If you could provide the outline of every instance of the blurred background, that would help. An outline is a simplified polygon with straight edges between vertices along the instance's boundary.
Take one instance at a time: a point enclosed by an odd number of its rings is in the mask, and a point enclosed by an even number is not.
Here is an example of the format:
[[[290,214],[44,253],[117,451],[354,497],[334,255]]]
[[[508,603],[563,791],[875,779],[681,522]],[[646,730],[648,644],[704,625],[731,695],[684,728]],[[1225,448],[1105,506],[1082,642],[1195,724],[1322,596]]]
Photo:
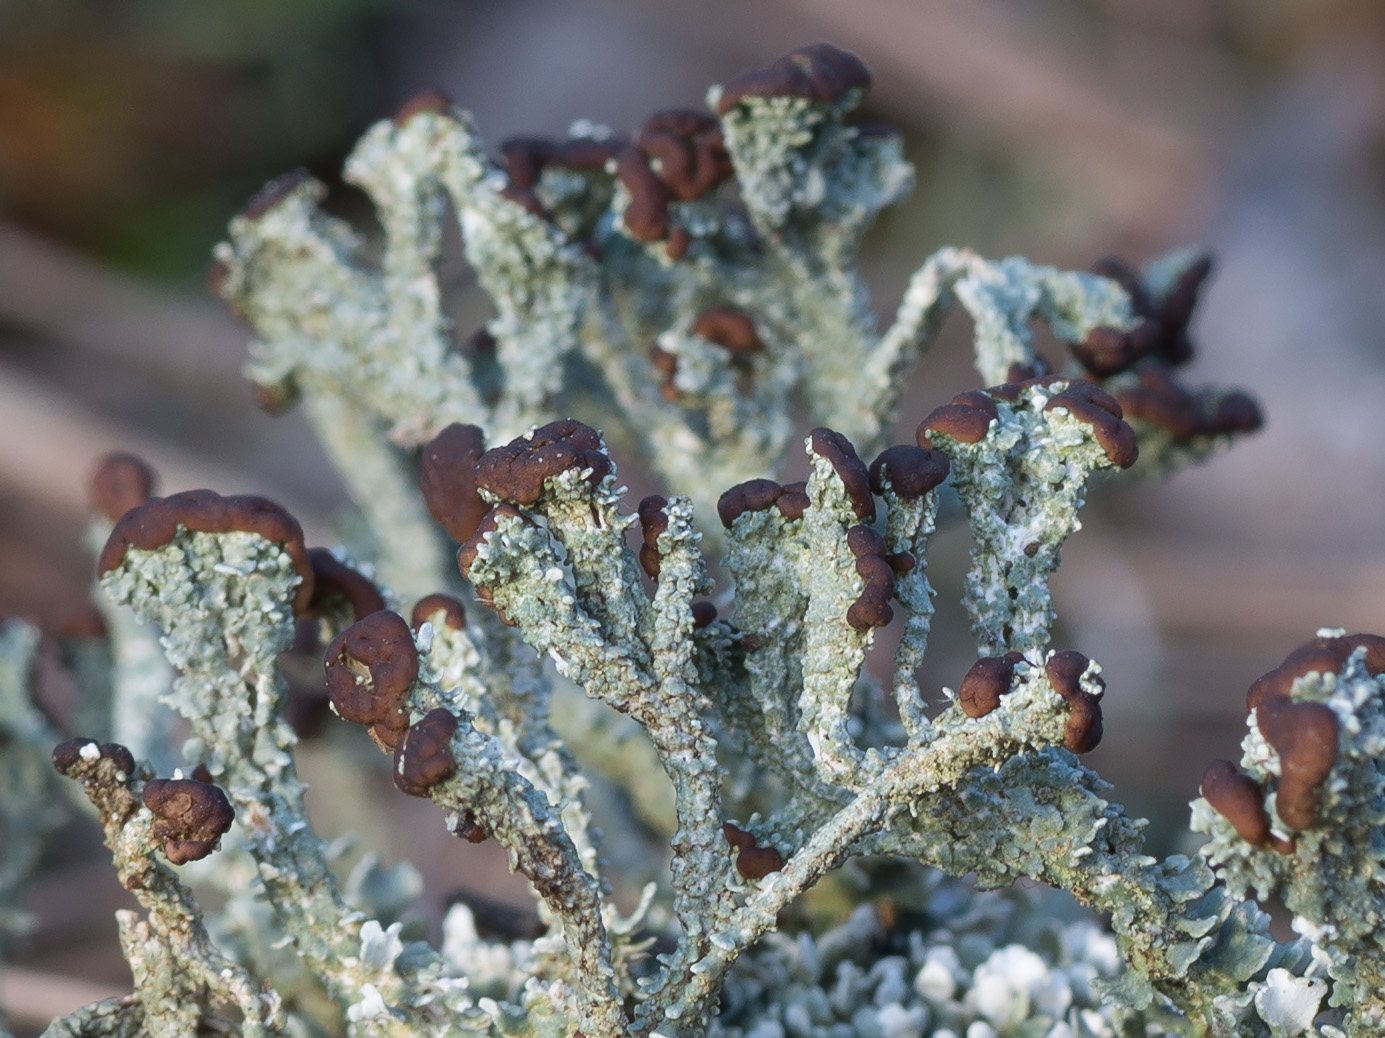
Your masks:
[[[211,249],[229,218],[266,179],[301,165],[332,185],[338,212],[370,218],[337,174],[358,134],[423,88],[439,88],[471,110],[492,145],[513,134],[560,134],[579,116],[629,131],[655,108],[701,104],[706,86],[822,38],[859,53],[876,76],[864,117],[899,125],[918,173],[914,196],[884,217],[869,239],[865,267],[886,320],[911,270],[944,243],[1079,268],[1110,252],[1138,262],[1184,242],[1207,245],[1218,259],[1193,327],[1199,353],[1185,380],[1246,387],[1263,403],[1267,427],[1225,456],[1164,482],[1098,488],[1058,579],[1061,642],[1101,661],[1108,681],[1106,741],[1090,758],[1134,812],[1150,816],[1160,852],[1176,847],[1205,762],[1238,753],[1245,686],[1323,624],[1385,633],[1385,448],[1385,7],[1376,0],[794,0],[426,2],[422,0],[0,0],[0,612],[55,624],[88,594],[85,482],[92,460],[113,447],[134,450],[156,465],[166,492],[200,485],[279,498],[322,543],[343,493],[298,417],[261,415],[239,373],[248,335],[201,288]],[[108,910],[121,898],[102,851],[87,840],[88,854],[57,855],[30,894],[39,923],[27,963],[5,983],[7,1005],[54,983],[78,1004],[97,985],[126,986]],[[971,658],[957,601],[967,537],[958,529],[941,534],[930,560],[941,612],[924,686],[955,685]],[[965,321],[953,320],[921,371],[901,422],[901,441],[931,407],[972,384]]]

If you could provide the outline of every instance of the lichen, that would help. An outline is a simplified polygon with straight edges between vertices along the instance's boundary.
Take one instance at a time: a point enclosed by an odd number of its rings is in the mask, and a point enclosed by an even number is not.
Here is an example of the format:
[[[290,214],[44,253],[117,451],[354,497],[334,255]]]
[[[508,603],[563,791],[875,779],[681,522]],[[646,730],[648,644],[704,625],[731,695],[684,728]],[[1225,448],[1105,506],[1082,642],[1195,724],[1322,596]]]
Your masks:
[[[912,183],[896,136],[851,122],[870,80],[856,57],[822,43],[710,90],[710,109],[656,112],[630,141],[584,123],[566,141],[510,140],[493,163],[465,114],[431,94],[366,133],[346,169],[377,207],[384,236],[379,264],[367,262],[353,230],[320,209],[324,188],[303,174],[276,181],[234,218],[213,285],[255,333],[248,373],[270,407],[302,402],[361,511],[350,545],[309,551],[294,520],[268,502],[200,491],[130,502],[100,554],[114,660],[156,643],[169,678],[150,677],[190,732],[170,768],[148,742],[76,738],[55,757],[98,807],[119,873],[145,910],[119,919],[135,991],[55,1022],[48,1034],[316,1034],[773,1038],[1377,1034],[1385,1018],[1378,930],[1385,642],[1328,632],[1262,681],[1240,765],[1215,764],[1192,818],[1211,840],[1197,855],[1153,859],[1134,820],[1079,758],[1103,737],[1101,663],[1058,643],[1049,583],[1095,472],[1171,472],[1260,424],[1244,393],[1183,390],[1173,372],[1192,355],[1187,326],[1209,263],[1183,251],[1137,271],[1108,260],[1090,274],[941,248],[912,277],[892,325],[880,332],[854,258],[864,229]],[[315,629],[333,709],[385,751],[398,794],[429,799],[455,836],[498,844],[535,893],[538,927],[512,939],[482,935],[471,907],[451,907],[440,949],[409,938],[398,916],[418,876],[367,860],[344,882],[305,813],[279,657]],[[926,564],[943,492],[959,496],[974,542],[965,592],[978,661],[936,705],[918,680],[934,609]],[[888,445],[906,376],[956,305],[970,313],[981,385],[916,419],[916,444]],[[434,268],[450,218],[497,314],[463,346],[451,337]],[[26,703],[33,635],[15,626],[0,644],[6,735],[30,747],[52,737]],[[805,482],[778,483],[801,400],[811,417]],[[630,502],[616,459],[648,463],[669,492]],[[1283,897],[1302,936],[1279,943],[1251,895]],[[206,916],[169,864],[220,885],[226,907]],[[901,629],[886,683],[865,666],[881,628]],[[1045,324],[1070,355],[1054,372],[1034,348],[1032,322]],[[624,859],[651,833],[668,841],[668,869]],[[115,715],[142,696],[130,674],[109,687]],[[600,399],[602,431],[572,417]],[[596,815],[635,831],[602,833]]]

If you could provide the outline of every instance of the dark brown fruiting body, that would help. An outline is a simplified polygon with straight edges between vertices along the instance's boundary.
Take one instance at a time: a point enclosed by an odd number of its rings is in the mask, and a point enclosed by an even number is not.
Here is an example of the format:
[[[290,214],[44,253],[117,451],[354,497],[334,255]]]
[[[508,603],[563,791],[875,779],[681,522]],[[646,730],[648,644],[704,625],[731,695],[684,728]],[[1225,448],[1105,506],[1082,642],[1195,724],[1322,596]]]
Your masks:
[[[886,545],[879,533],[867,525],[856,525],[849,529],[847,535],[847,547],[856,558],[855,566],[857,573],[866,583],[859,597],[847,610],[846,619],[851,628],[860,631],[888,625],[893,618],[893,610],[889,603],[894,591],[893,570],[886,558]]]
[[[1134,431],[1123,419],[1122,408],[1118,401],[1091,383],[1073,379],[1065,388],[1049,398],[1043,410],[1065,409],[1076,419],[1092,427],[1093,436],[1112,464],[1119,468],[1128,468],[1138,458],[1138,445]]]
[[[489,504],[477,492],[477,465],[485,451],[484,433],[478,426],[453,422],[423,447],[420,462],[420,489],[430,514],[458,544],[469,539],[489,509]]]
[[[968,717],[977,718],[985,716],[999,707],[1002,696],[1010,691],[1015,666],[1025,659],[1021,653],[1011,650],[1002,656],[984,657],[975,662],[961,681],[956,699],[961,709]]]
[[[94,508],[112,521],[118,521],[126,512],[147,502],[151,497],[156,477],[151,467],[141,459],[129,452],[113,452],[105,455],[97,462],[90,481],[90,496]]]
[[[677,356],[662,349],[658,345],[650,348],[648,356],[651,364],[662,376],[659,387],[661,396],[665,401],[676,402],[682,398],[682,393],[675,384],[675,378],[678,367],[678,360]]]
[[[70,776],[73,770],[82,759],[81,752],[86,745],[97,745],[94,740],[82,736],[66,740],[55,747],[52,753],[52,761],[56,770],[65,776]],[[112,761],[120,772],[128,778],[134,776],[136,765],[132,754],[129,749],[119,743],[109,742],[98,745],[98,759],[106,759]]]
[[[283,201],[299,186],[314,179],[306,168],[299,168],[270,181],[259,190],[247,203],[240,212],[241,216],[250,219],[262,218]]]
[[[456,597],[442,593],[434,593],[421,598],[413,607],[410,618],[410,625],[415,631],[439,613],[443,614],[443,623],[450,629],[461,630],[466,628],[466,616],[463,604]]]
[[[156,779],[146,782],[142,795],[143,803],[158,819],[152,827],[152,835],[161,842],[165,853],[171,863],[180,864],[203,858],[215,850],[222,835],[229,830],[236,815],[225,794],[218,786],[193,779]]]
[[[256,407],[268,415],[279,415],[284,413],[300,399],[300,391],[296,382],[291,376],[269,383],[251,383],[250,391]]]
[[[760,879],[783,868],[785,860],[781,853],[774,847],[760,847],[752,834],[730,822],[724,822],[722,827],[724,836],[730,846],[739,851],[736,863],[737,872],[743,877],[749,879]]]
[[[511,188],[530,192],[537,186],[543,169],[551,159],[553,142],[543,138],[517,137],[501,141],[500,150]]]
[[[489,510],[469,539],[459,547],[457,555],[458,566],[462,575],[470,580],[469,569],[476,559],[480,547],[484,542],[487,535],[494,532],[501,517],[515,517],[520,519],[527,525],[536,525],[526,515],[513,505],[502,503]]]
[[[616,153],[616,175],[631,197],[621,217],[630,235],[640,242],[667,241],[666,252],[672,259],[682,258],[692,242],[687,228],[673,225],[670,205],[675,201],[691,201],[702,197],[733,175],[734,171],[717,120],[708,113],[692,109],[671,109],[652,113],[631,143],[623,144]]]
[[[1233,391],[1219,396],[1214,403],[1208,423],[1213,435],[1250,432],[1257,430],[1263,425],[1263,416],[1257,402],[1249,395],[1240,391]]]
[[[1280,755],[1280,775],[1276,799],[1276,813],[1289,829],[1300,830],[1310,827],[1318,822],[1318,793],[1336,761],[1340,725],[1336,714],[1327,704],[1316,702],[1293,702],[1281,699],[1270,699],[1257,710],[1257,727],[1264,738]]]
[[[711,624],[717,618],[717,610],[714,604],[706,600],[701,600],[691,603],[691,616],[694,629],[702,629]]]
[[[409,689],[418,676],[418,658],[409,626],[400,615],[382,609],[344,630],[329,646],[324,656],[328,689],[333,707],[340,716],[349,721],[367,726],[372,737],[382,748],[392,750],[408,726],[407,698]],[[357,677],[363,670],[368,680],[358,682]]]
[[[1073,650],[1065,650],[1051,654],[1045,665],[1045,675],[1053,688],[1067,703],[1069,713],[1064,732],[1063,746],[1074,753],[1087,753],[1098,745],[1104,732],[1099,697],[1082,688],[1081,679],[1091,662],[1087,656]],[[1104,688],[1104,682],[1097,676],[1095,682],[1099,688]]]
[[[544,138],[516,137],[502,141],[500,148],[511,186],[525,190],[537,188],[543,170],[549,166],[580,172],[599,172],[630,143],[623,137],[612,137],[600,140],[586,137],[577,137],[559,141]]]
[[[301,578],[293,599],[294,612],[301,615],[307,608],[313,592],[313,575],[300,525],[287,511],[267,499],[251,495],[223,497],[212,490],[189,491],[162,498],[153,498],[124,514],[115,525],[98,559],[98,572],[103,575],[121,565],[129,547],[151,552],[171,542],[181,527],[190,532],[221,533],[236,531],[251,533],[282,545]]]
[[[1264,805],[1264,792],[1257,783],[1239,770],[1233,762],[1226,760],[1216,760],[1207,767],[1201,781],[1200,793],[1213,808],[1230,822],[1240,837],[1255,846],[1266,846],[1271,841],[1271,823]]]
[[[868,521],[875,518],[875,502],[872,493],[869,473],[854,447],[844,435],[824,427],[818,427],[809,434],[812,452],[830,463],[842,482],[856,517]]]
[[[1279,779],[1276,787],[1275,810],[1282,822],[1293,831],[1308,828],[1319,822],[1321,788],[1336,762],[1340,737],[1340,720],[1328,704],[1310,700],[1296,701],[1292,698],[1294,683],[1310,674],[1339,675],[1353,654],[1362,650],[1362,664],[1370,677],[1385,673],[1385,638],[1365,633],[1345,636],[1320,636],[1292,650],[1279,665],[1256,680],[1247,692],[1246,709],[1255,714],[1258,732],[1279,756]],[[1242,826],[1204,791],[1204,796],[1235,825],[1242,837],[1255,842]],[[1293,850],[1293,843],[1270,837],[1270,844],[1280,851]]]
[[[1163,300],[1160,316],[1165,332],[1160,347],[1163,354],[1171,364],[1180,365],[1188,362],[1192,357],[1194,350],[1188,336],[1188,328],[1201,288],[1212,270],[1213,262],[1211,256],[1203,256],[1185,269]]]
[[[1093,263],[1090,269],[1092,273],[1116,281],[1131,299],[1132,309],[1136,316],[1146,318],[1155,316],[1154,306],[1137,270],[1118,256],[1103,256]]]
[[[604,170],[607,164],[616,158],[627,142],[624,137],[613,136],[599,140],[589,137],[575,137],[551,143],[547,164],[564,169],[581,172],[598,172]]]
[[[590,138],[572,138],[562,141],[528,137],[515,137],[502,142],[500,149],[509,180],[500,194],[546,222],[553,222],[553,216],[538,198],[537,190],[543,171],[550,167],[586,172],[602,172],[607,163],[627,147],[629,143],[623,138],[596,139]]]
[[[943,435],[961,443],[978,443],[989,434],[991,422],[999,417],[996,401],[1015,402],[1026,389],[1062,385],[1045,403],[1044,411],[1063,409],[1080,421],[1091,426],[1093,436],[1113,465],[1123,468],[1133,464],[1139,454],[1134,429],[1124,422],[1120,403],[1091,382],[1045,375],[960,394],[949,403],[932,411],[917,428],[916,437],[919,447],[932,448],[934,435]]]
[[[622,215],[624,225],[634,239],[643,242],[661,241],[667,237],[671,226],[669,206],[673,199],[672,193],[650,166],[644,155],[635,146],[627,146],[621,153],[617,161],[617,176],[631,197]]]
[[[682,259],[687,253],[692,243],[691,233],[684,226],[673,226],[670,232],[665,245],[665,252],[668,258],[675,260]]]
[[[851,89],[868,90],[871,84],[870,74],[863,62],[852,53],[826,43],[820,43],[799,48],[780,58],[768,67],[747,72],[735,77],[724,86],[717,108],[720,115],[724,115],[745,98],[798,97],[825,105],[839,100]]]
[[[870,484],[873,492],[884,495],[887,480],[895,494],[904,499],[917,499],[944,482],[950,472],[950,461],[943,452],[910,445],[896,445],[885,449],[872,463],[869,469]]]
[[[929,449],[933,447],[932,436],[939,433],[960,443],[975,444],[985,439],[992,422],[998,418],[998,411],[994,401],[985,391],[973,390],[956,395],[950,403],[937,407],[927,415],[916,431],[916,439],[919,447]]]
[[[386,608],[384,600],[374,583],[357,571],[338,560],[327,548],[312,548],[307,553],[314,577],[312,598],[309,603],[309,612],[318,613],[328,606],[328,600],[334,597],[344,599],[350,606],[354,621]]]
[[[640,503],[637,510],[642,532],[642,544],[638,553],[639,562],[648,576],[653,579],[657,579],[660,571],[660,557],[657,546],[657,538],[668,528],[668,517],[664,510],[668,503],[667,499],[659,495],[651,495],[644,498]]]
[[[1385,637],[1367,634],[1356,634],[1340,637],[1319,637],[1292,650],[1278,666],[1255,681],[1247,692],[1246,707],[1248,713],[1273,700],[1289,700],[1294,681],[1311,673],[1336,674],[1340,671],[1352,653],[1360,648],[1365,648],[1364,665],[1367,673],[1373,676],[1385,673]]]
[[[459,725],[457,717],[445,708],[438,707],[432,710],[406,730],[394,751],[393,779],[398,789],[411,796],[426,797],[433,786],[444,782],[456,773],[456,762],[451,750],[451,740]]]
[[[776,481],[759,477],[734,486],[723,493],[718,500],[717,509],[719,517],[726,528],[731,529],[735,520],[745,513],[766,510],[777,501],[783,489]]]
[[[1014,361],[1006,368],[1005,383],[1020,383],[1051,375],[1051,369],[1047,362],[1041,357],[1036,357],[1030,361],[1026,362]]]
[[[901,575],[911,572],[917,564],[917,559],[910,551],[901,551],[888,554],[884,557],[894,572]]]
[[[690,329],[692,333],[726,349],[733,359],[742,359],[763,351],[765,347],[756,330],[751,316],[744,310],[731,306],[718,306],[702,311],[694,321]]]
[[[811,501],[806,491],[806,481],[799,481],[783,485],[774,503],[779,512],[784,518],[792,521],[802,519],[807,508],[811,506]]]
[[[1213,268],[1211,256],[1203,256],[1188,266],[1164,298],[1158,304],[1152,299],[1136,269],[1117,257],[1105,257],[1092,266],[1093,272],[1117,281],[1130,296],[1134,315],[1145,320],[1148,342],[1144,353],[1168,365],[1178,366],[1190,361],[1194,351],[1188,335],[1188,328],[1200,289]]]
[[[656,346],[649,350],[649,359],[654,368],[668,379],[672,379],[677,370],[678,357]]]
[[[848,548],[857,558],[868,555],[884,557],[886,546],[883,537],[872,527],[863,524],[859,524],[848,529],[846,540]]]
[[[719,122],[707,112],[693,109],[669,109],[651,114],[635,138],[635,145],[647,159],[659,161],[657,175],[677,200],[690,201],[701,197],[732,176],[734,171],[725,147]]]
[[[474,844],[482,842],[488,838],[489,834],[471,809],[464,809],[452,823],[451,830],[453,834]]]
[[[1242,392],[1233,392],[1207,399],[1191,393],[1176,382],[1168,370],[1160,367],[1141,371],[1137,384],[1120,390],[1116,396],[1130,415],[1167,432],[1175,441],[1185,442],[1196,437],[1224,435],[1254,431],[1264,423],[1259,408],[1252,398]]]
[[[612,471],[610,460],[601,448],[600,435],[593,429],[571,418],[550,423],[537,429],[529,437],[518,437],[507,444],[485,452],[476,464],[477,485],[501,500],[527,506],[537,503],[543,492],[545,480],[571,469],[590,470],[588,480],[594,488]]]
[[[1105,378],[1128,369],[1150,352],[1155,347],[1155,328],[1149,321],[1142,321],[1129,331],[1103,326],[1092,329],[1084,340],[1071,346],[1072,354],[1089,373],[1099,378]]]
[[[445,114],[453,109],[453,101],[447,94],[435,89],[428,89],[416,94],[399,107],[393,118],[395,125],[401,127],[417,114]]]

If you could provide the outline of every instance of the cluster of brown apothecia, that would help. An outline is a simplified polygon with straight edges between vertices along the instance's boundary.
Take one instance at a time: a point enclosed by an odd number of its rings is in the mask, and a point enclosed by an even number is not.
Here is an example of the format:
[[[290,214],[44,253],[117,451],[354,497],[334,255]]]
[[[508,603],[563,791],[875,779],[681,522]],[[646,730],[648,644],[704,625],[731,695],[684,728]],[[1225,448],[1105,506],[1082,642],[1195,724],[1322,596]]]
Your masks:
[[[664,242],[668,256],[676,260],[685,254],[691,239],[688,229],[674,222],[670,204],[704,198],[735,175],[718,119],[745,97],[800,97],[824,104],[840,99],[850,88],[868,89],[871,75],[856,56],[826,43],[793,51],[768,68],[746,73],[725,84],[717,114],[694,108],[665,109],[651,114],[633,137],[575,138],[564,141],[525,137],[506,140],[500,148],[508,177],[507,196],[541,219],[554,220],[535,192],[545,168],[588,174],[604,174],[613,164],[615,177],[630,195],[621,217],[630,235],[640,242]],[[406,107],[403,118],[429,104],[427,97]]]
[[[1339,756],[1340,722],[1337,713],[1324,702],[1292,699],[1293,684],[1306,676],[1337,675],[1354,652],[1362,649],[1365,671],[1372,676],[1385,674],[1385,637],[1367,634],[1344,636],[1320,636],[1290,652],[1279,666],[1254,681],[1246,695],[1246,713],[1254,712],[1256,728],[1267,745],[1279,756],[1279,777],[1273,788],[1275,811],[1282,826],[1293,834],[1312,827],[1320,821],[1320,797],[1322,788]],[[1200,791],[1209,804],[1231,823],[1240,837],[1255,846],[1268,846],[1282,853],[1293,853],[1296,839],[1275,834],[1266,804],[1268,789],[1227,759],[1210,763],[1203,776]]]
[[[366,726],[375,742],[395,756],[394,780],[404,792],[425,797],[430,787],[452,776],[455,766],[447,746],[457,719],[438,709],[410,725],[407,696],[420,671],[413,633],[425,619],[464,627],[465,608],[451,595],[431,595],[414,606],[412,625],[390,610],[375,584],[325,550],[305,548],[297,523],[274,504],[255,497],[224,498],[208,490],[151,499],[152,474],[129,455],[112,455],[97,471],[93,489],[97,504],[116,524],[99,563],[102,573],[118,565],[131,545],[148,551],[170,540],[179,528],[209,532],[245,530],[284,544],[301,576],[294,608],[303,615],[332,613],[344,620],[325,653],[329,701],[341,717]],[[887,484],[901,499],[919,499],[948,479],[949,461],[934,439],[972,445],[984,439],[999,416],[997,402],[1015,402],[1028,388],[1056,389],[1044,405],[1046,412],[1061,409],[1085,425],[1114,467],[1128,467],[1137,457],[1136,433],[1124,419],[1123,404],[1093,382],[1052,375],[1035,375],[987,389],[968,391],[932,411],[917,428],[917,445],[890,446],[868,466],[845,436],[822,427],[809,436],[813,453],[831,464],[859,521],[845,536],[863,586],[845,619],[859,631],[891,623],[895,575],[909,572],[916,563],[909,551],[889,551],[876,528],[876,499]],[[460,574],[467,576],[482,544],[504,515],[532,523],[523,509],[540,501],[547,480],[575,468],[595,489],[613,469],[599,433],[576,420],[555,421],[489,450],[479,427],[453,423],[421,449],[420,488],[429,512],[457,543]],[[1144,304],[1141,323],[1130,333],[1100,329],[1073,350],[1090,378],[1109,377],[1138,362],[1161,365],[1187,359],[1186,316],[1204,266],[1156,312]],[[1078,652],[1058,652],[1044,663],[1044,675],[1069,706],[1063,745],[1077,753],[1092,749],[1101,738],[1100,679],[1081,685],[1090,661]],[[801,520],[811,504],[805,482],[786,484],[756,478],[729,489],[718,502],[719,519],[729,529],[743,513],[775,508],[788,521]],[[1022,656],[1012,652],[979,660],[961,682],[959,702],[966,715],[979,718],[997,707]],[[1268,822],[1234,806],[1249,799],[1245,776],[1227,776],[1219,765],[1209,770],[1208,797],[1258,843],[1268,838]],[[758,342],[750,317],[731,307],[706,313],[706,335],[733,352],[753,352]],[[666,499],[656,494],[639,503],[642,543],[638,559],[650,578],[659,578],[658,536],[667,528]],[[1281,812],[1317,786],[1323,771],[1315,757],[1286,780]],[[1262,710],[1262,726],[1292,734],[1309,723],[1309,705],[1284,703],[1279,713],[1295,712],[1293,720],[1276,720],[1274,710]],[[1258,423],[1258,413],[1250,402],[1236,408],[1240,429]],[[717,613],[703,600],[694,606],[695,627],[705,627]],[[495,607],[488,588],[475,586],[478,602]],[[1295,761],[1309,751],[1288,750],[1286,760]],[[750,631],[742,640],[749,652],[756,635]]]
[[[411,624],[389,610],[374,583],[322,548],[306,549],[298,523],[272,502],[249,496],[224,498],[208,489],[152,498],[153,474],[137,459],[117,453],[98,466],[92,489],[98,505],[116,523],[99,562],[103,574],[119,565],[129,547],[152,550],[171,540],[180,527],[197,532],[245,531],[284,544],[301,577],[294,608],[304,616],[336,611],[353,621],[328,646],[325,658],[328,693],[338,715],[366,726],[380,748],[397,754],[396,779],[407,792],[420,791],[448,776],[443,726],[430,716],[414,734],[407,712],[408,690],[419,674]],[[546,481],[568,470],[579,469],[594,488],[613,469],[597,430],[571,419],[554,422],[487,451],[480,428],[454,423],[427,444],[421,452],[420,487],[429,511],[458,543],[459,570],[466,577],[481,545],[502,515],[530,521],[521,509],[540,500]],[[813,452],[831,464],[859,521],[845,536],[864,586],[845,618],[858,631],[890,623],[894,574],[909,572],[916,563],[908,551],[890,552],[875,528],[876,498],[887,482],[902,499],[920,498],[948,477],[949,460],[929,439],[939,433],[965,444],[981,441],[997,415],[995,400],[1014,400],[1023,387],[1066,381],[1049,376],[967,393],[934,410],[918,427],[918,446],[897,445],[884,450],[868,467],[845,437],[827,428],[814,429],[810,437]],[[1130,464],[1134,453],[1132,429],[1121,420],[1121,406],[1090,382],[1071,381],[1047,403],[1089,424],[1114,464]],[[718,503],[719,517],[728,530],[741,514],[775,507],[786,520],[801,520],[810,504],[805,482],[784,485],[757,478],[726,490]],[[657,538],[667,524],[664,497],[647,497],[638,508],[644,542],[639,558],[650,578],[659,577]],[[1072,749],[1089,749],[1100,736],[1100,710],[1092,697],[1073,692],[1074,728],[1067,741]],[[439,613],[454,627],[465,625],[465,608],[453,597],[439,594],[422,599],[413,610],[414,628]],[[972,717],[983,714],[972,710],[975,672],[963,684],[962,703]],[[1056,688],[1071,686],[1086,667],[1085,656],[1070,681],[1049,675]],[[699,602],[698,626],[705,626],[716,613]],[[494,605],[485,586],[477,586],[478,602]]]
[[[141,770],[128,748],[116,743],[98,743],[80,736],[60,743],[53,751],[53,764],[62,775],[82,781],[107,822],[121,822],[139,809],[133,794],[138,788],[140,800],[154,817],[149,832],[172,864],[182,864],[211,855],[234,820],[235,813],[224,792],[202,768],[191,778],[156,778]]]
[[[294,605],[299,616],[335,616],[339,629],[324,655],[327,692],[337,715],[366,727],[378,746],[395,756],[394,778],[401,791],[420,796],[455,772],[448,742],[457,727],[456,717],[437,709],[411,724],[408,692],[420,674],[414,633],[425,620],[462,628],[467,620],[462,602],[444,593],[427,596],[414,605],[411,623],[389,609],[373,582],[322,548],[306,549],[298,523],[279,507],[258,497],[223,497],[207,489],[152,498],[153,473],[129,455],[112,455],[96,470],[93,496],[115,524],[101,559],[102,573],[118,566],[130,547],[151,551],[170,541],[181,528],[196,532],[248,531],[284,545],[300,577]],[[459,545],[457,556],[461,575],[468,576],[479,549],[503,515],[533,523],[523,510],[539,501],[548,480],[577,469],[594,489],[613,469],[597,431],[570,418],[549,424],[488,450],[480,428],[453,424],[433,439],[421,452],[420,486],[430,512]],[[867,466],[845,436],[821,427],[809,436],[813,452],[831,465],[859,522],[845,533],[863,589],[845,617],[857,631],[889,624],[895,574],[911,572],[916,562],[908,551],[890,552],[876,528],[876,497],[887,485],[901,499],[918,499],[943,483],[949,472],[948,456],[933,447],[928,435],[942,431],[963,442],[977,442],[995,416],[993,399],[1015,399],[1014,385],[966,394],[932,413],[919,427],[918,445],[893,445]],[[1079,753],[1095,746],[1101,732],[1100,705],[1077,685],[1089,661],[1075,653],[1058,653],[1049,660],[1046,674],[1070,705],[1071,718],[1065,744]],[[800,521],[811,504],[805,482],[785,485],[759,478],[730,488],[718,503],[719,518],[729,529],[742,514],[775,507],[786,521]],[[1132,433],[1119,417],[1120,407],[1093,385],[1075,382],[1052,398],[1121,449]],[[641,564],[651,579],[659,576],[658,536],[667,528],[666,499],[656,495],[640,502]],[[978,675],[996,661],[982,659],[962,683],[961,704],[970,717],[985,715],[975,691]],[[743,852],[747,870],[767,868],[752,846],[728,828],[728,839]],[[705,627],[717,615],[708,601],[694,603],[694,626]],[[1011,662],[994,692],[991,710],[1009,685]],[[476,586],[477,601],[495,607],[488,589]]]

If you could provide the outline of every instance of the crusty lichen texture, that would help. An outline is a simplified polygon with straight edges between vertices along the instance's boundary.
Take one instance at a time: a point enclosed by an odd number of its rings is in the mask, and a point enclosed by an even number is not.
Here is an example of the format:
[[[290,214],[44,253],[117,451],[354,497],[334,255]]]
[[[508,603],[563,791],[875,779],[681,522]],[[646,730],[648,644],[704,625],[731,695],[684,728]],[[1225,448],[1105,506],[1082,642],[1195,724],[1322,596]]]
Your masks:
[[[861,232],[912,183],[895,135],[850,122],[871,80],[855,56],[820,43],[709,91],[708,108],[656,112],[630,139],[584,123],[567,140],[512,139],[490,158],[465,114],[430,94],[366,133],[346,172],[375,202],[385,237],[378,266],[365,262],[352,229],[319,209],[324,188],[303,174],[275,181],[238,216],[217,255],[213,285],[255,332],[248,373],[271,408],[301,400],[361,510],[350,545],[309,550],[294,519],[266,500],[200,491],[122,499],[99,559],[115,659],[156,632],[170,675],[161,690],[190,732],[172,767],[103,737],[66,741],[54,759],[98,807],[119,872],[145,910],[120,917],[135,991],[53,1023],[50,1035],[315,1034],[819,1038],[1376,1035],[1385,1026],[1379,941],[1383,640],[1326,631],[1253,687],[1243,760],[1209,767],[1193,823],[1212,837],[1202,853],[1158,861],[1143,852],[1142,829],[1080,758],[1103,738],[1101,666],[1073,645],[1057,644],[1049,582],[1094,475],[1170,471],[1260,424],[1248,395],[1178,385],[1206,257],[1176,252],[1140,272],[1112,259],[1086,274],[944,248],[926,259],[882,332],[855,269]],[[440,949],[406,937],[397,916],[417,878],[368,864],[344,882],[305,813],[279,656],[314,631],[333,710],[385,752],[398,794],[432,800],[446,828],[466,842],[495,841],[534,890],[540,934],[484,938],[467,904],[448,912]],[[919,687],[934,605],[926,567],[942,494],[955,494],[973,538],[965,597],[978,659],[948,690]],[[972,316],[980,387],[916,416],[913,443],[889,444],[906,375],[956,303]],[[483,330],[454,339],[433,268],[450,218],[497,312]],[[628,832],[599,830],[614,823],[667,838],[669,867],[639,891]],[[16,627],[0,643],[4,695],[25,684],[32,639]],[[618,458],[648,464],[667,488],[636,503],[619,480]],[[1302,937],[1279,943],[1249,895],[1283,897]],[[224,912],[204,915],[175,869],[220,878]],[[1034,320],[1066,346],[1063,360],[1035,353]],[[781,484],[781,462],[802,444],[808,478]],[[1020,879],[1039,880],[1105,916],[1105,927],[1061,893],[1011,889]],[[128,681],[109,690],[117,716],[144,690]],[[899,631],[892,658],[866,663],[890,625]],[[807,912],[793,906],[814,885],[827,888]],[[800,403],[815,427],[794,432]]]

